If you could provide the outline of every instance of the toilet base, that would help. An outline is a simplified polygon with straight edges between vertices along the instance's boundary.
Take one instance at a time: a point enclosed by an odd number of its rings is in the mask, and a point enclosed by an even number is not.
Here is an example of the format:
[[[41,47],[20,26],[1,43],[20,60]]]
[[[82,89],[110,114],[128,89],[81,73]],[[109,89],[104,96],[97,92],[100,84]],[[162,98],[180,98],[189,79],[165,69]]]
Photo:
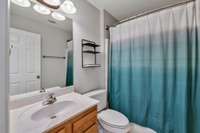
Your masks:
[[[129,132],[126,133],[157,133],[157,132],[152,130],[152,129],[144,127],[141,126],[134,123],[131,123],[129,129],[130,127]],[[98,130],[99,132],[97,133],[113,133],[108,131],[107,131],[104,129],[103,128],[98,122]]]
[[[157,133],[157,132],[149,128],[143,127],[139,125],[134,123],[130,123],[130,132],[128,133]]]
[[[110,132],[106,131],[100,124],[99,122],[98,125],[98,133],[112,133]]]

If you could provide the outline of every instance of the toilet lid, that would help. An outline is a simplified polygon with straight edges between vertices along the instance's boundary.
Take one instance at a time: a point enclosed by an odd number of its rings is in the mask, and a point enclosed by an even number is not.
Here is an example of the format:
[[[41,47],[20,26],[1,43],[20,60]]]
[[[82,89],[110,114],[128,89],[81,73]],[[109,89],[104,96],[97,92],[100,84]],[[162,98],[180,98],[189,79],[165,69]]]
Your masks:
[[[99,119],[106,124],[112,126],[121,128],[126,127],[129,123],[129,122],[128,118],[121,113],[120,112],[108,109],[109,110],[102,111],[99,115]]]

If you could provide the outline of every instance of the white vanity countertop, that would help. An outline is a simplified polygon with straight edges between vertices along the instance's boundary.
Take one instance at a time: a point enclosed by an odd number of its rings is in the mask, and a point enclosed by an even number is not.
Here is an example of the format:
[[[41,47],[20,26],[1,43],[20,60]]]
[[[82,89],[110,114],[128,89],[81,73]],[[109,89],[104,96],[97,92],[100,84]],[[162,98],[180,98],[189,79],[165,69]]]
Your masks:
[[[71,92],[73,93],[68,93],[68,94],[57,97],[57,101],[56,103],[64,101],[71,101],[74,103],[70,105],[68,109],[67,106],[65,109],[56,115],[56,118],[52,119],[46,117],[37,119],[36,118],[33,120],[32,114],[43,108],[42,101],[29,105],[19,108],[12,110],[10,110],[10,133],[40,133],[44,132],[49,129],[52,128],[62,122],[69,119],[78,114],[98,104],[98,101],[90,98],[86,96],[78,94],[79,93]]]

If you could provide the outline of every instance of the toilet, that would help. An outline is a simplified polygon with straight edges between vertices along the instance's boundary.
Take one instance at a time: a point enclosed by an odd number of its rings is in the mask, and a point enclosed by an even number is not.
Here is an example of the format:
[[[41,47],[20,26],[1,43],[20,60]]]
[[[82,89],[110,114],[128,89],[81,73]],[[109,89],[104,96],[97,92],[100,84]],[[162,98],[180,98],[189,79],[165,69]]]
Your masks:
[[[125,133],[129,132],[129,121],[127,117],[121,113],[117,111],[110,109],[106,109],[107,105],[107,95],[106,90],[96,90],[85,94],[85,96],[87,96],[95,99],[99,101],[99,104],[97,105],[98,109],[98,117],[99,129],[99,133]]]
[[[105,133],[105,131],[113,133],[127,133],[129,130],[129,122],[128,118],[121,113],[117,111],[109,109],[107,109],[103,111],[98,114],[98,120],[100,128],[104,128],[100,130],[103,130],[104,132],[102,133]]]

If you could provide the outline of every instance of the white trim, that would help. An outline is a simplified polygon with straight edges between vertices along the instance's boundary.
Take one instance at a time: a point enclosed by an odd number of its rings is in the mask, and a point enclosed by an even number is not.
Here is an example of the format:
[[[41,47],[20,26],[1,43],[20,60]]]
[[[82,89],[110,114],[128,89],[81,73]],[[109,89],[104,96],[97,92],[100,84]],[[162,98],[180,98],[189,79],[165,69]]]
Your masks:
[[[9,133],[9,128],[8,130],[9,124],[9,120],[8,115],[9,117],[8,104],[9,86],[9,78],[8,74],[9,70],[9,44],[8,46],[9,40],[8,28],[9,26],[9,0],[0,0],[0,20],[1,18],[0,25],[0,133]]]

